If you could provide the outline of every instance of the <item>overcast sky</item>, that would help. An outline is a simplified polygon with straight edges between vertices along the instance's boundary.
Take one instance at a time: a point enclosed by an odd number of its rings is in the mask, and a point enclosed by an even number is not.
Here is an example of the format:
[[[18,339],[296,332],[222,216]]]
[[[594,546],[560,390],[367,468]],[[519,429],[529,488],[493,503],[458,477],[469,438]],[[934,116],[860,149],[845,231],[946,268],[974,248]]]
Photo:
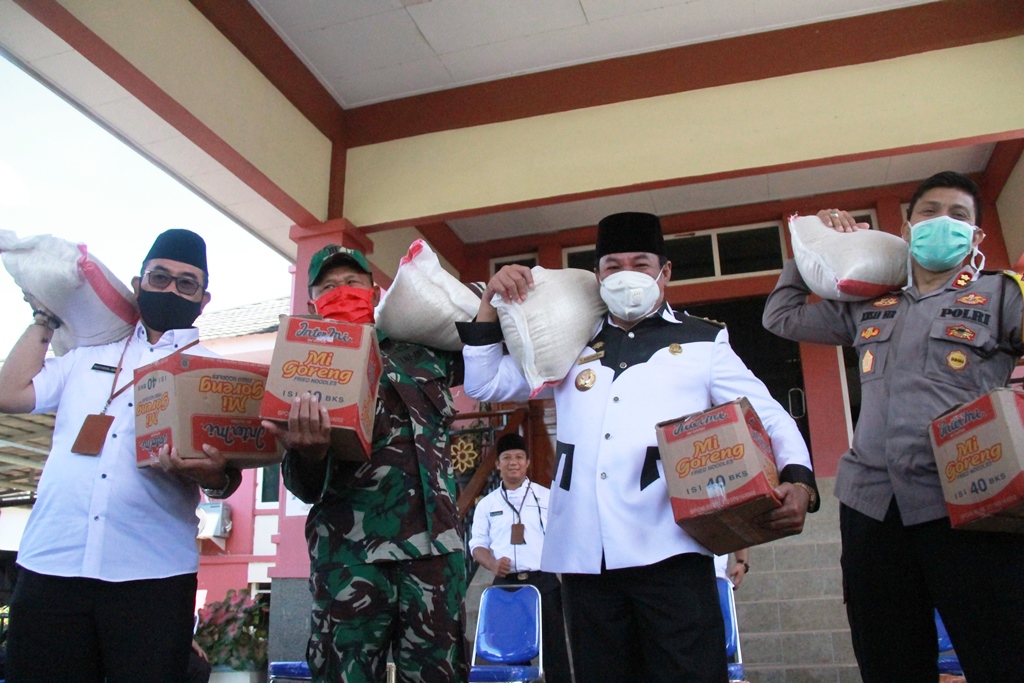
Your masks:
[[[288,262],[166,173],[129,148],[10,62],[0,59],[0,230],[11,230],[21,237],[45,233],[84,244],[126,284],[139,272],[141,262],[158,233],[170,228],[189,228],[200,234],[207,240],[212,299],[207,311],[217,310],[289,295],[291,284]],[[0,268],[0,359],[4,358],[31,320],[31,312],[7,271]]]

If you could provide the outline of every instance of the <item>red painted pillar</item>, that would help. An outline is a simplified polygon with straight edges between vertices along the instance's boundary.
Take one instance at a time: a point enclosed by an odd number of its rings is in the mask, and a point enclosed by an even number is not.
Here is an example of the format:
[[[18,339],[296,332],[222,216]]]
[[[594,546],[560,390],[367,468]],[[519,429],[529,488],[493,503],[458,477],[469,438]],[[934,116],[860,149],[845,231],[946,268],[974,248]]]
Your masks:
[[[309,227],[291,226],[289,237],[297,246],[297,254],[290,311],[294,314],[301,315],[307,313],[308,291],[308,266],[314,253],[328,244],[339,244],[347,248],[360,250],[368,257],[373,251],[373,242],[346,219],[342,218],[330,220],[321,224]],[[374,267],[375,280],[383,276],[383,280],[390,280]]]
[[[801,343],[800,348],[811,442],[810,446],[814,461],[815,474],[819,477],[835,477],[840,456],[849,449],[848,411],[845,393],[845,381],[841,350],[835,346]]]

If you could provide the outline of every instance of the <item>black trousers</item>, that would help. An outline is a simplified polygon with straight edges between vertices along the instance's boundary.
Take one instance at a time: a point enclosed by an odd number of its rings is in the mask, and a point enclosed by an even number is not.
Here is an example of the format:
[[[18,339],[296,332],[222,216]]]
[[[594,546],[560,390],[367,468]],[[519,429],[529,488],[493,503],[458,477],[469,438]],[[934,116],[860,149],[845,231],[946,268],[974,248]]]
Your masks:
[[[599,574],[563,574],[562,578],[575,677],[583,683],[723,683],[728,680],[724,625],[718,597],[713,561],[710,556],[687,552],[652,565],[612,570],[605,569]]]
[[[185,680],[191,645],[197,579],[194,573],[162,579],[116,582],[48,576],[21,569],[10,605],[10,625],[8,643],[7,683],[148,683],[181,683]]]
[[[535,586],[541,594],[542,610],[543,644],[545,679],[548,683],[571,683],[572,679],[569,664],[561,593],[562,587],[556,574],[546,572],[535,571],[521,574],[513,573],[503,578],[495,578],[493,585],[520,585],[527,584]]]
[[[952,530],[948,518],[904,527],[895,499],[882,523],[843,505],[840,511],[844,592],[854,649],[864,683],[933,683],[938,679],[937,660],[938,649],[933,610],[938,608],[969,683],[1001,683],[1024,680],[1024,535]]]

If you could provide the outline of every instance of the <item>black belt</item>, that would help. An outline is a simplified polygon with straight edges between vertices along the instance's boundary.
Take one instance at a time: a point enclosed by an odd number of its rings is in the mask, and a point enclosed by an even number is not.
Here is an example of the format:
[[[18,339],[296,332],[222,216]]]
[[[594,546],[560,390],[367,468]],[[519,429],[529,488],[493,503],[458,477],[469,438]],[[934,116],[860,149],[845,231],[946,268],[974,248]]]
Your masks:
[[[503,578],[503,580],[510,581],[528,581],[532,578],[536,579],[550,574],[549,572],[545,572],[538,570],[522,572],[511,572]]]

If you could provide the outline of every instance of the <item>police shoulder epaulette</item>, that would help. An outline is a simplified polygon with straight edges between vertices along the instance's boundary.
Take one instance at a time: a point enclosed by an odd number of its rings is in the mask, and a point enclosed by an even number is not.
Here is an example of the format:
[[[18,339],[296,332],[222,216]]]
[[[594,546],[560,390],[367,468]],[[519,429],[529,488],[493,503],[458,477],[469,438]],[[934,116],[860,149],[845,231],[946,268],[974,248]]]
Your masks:
[[[694,319],[702,321],[718,328],[722,329],[726,328],[726,324],[709,318],[697,316],[689,316]]]
[[[1003,270],[1002,273],[1014,281],[1020,289],[1023,297],[1024,295],[1024,279],[1022,279],[1022,275],[1012,270]],[[1022,341],[1024,341],[1024,321],[1022,321]]]

